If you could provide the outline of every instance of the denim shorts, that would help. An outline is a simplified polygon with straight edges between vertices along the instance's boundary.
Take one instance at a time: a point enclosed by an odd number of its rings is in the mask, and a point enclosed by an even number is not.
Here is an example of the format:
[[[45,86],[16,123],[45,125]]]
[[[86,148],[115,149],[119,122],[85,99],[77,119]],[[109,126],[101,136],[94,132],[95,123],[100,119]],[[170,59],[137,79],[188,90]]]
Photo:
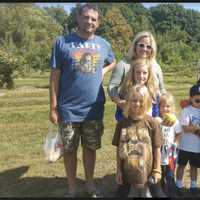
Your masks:
[[[81,145],[90,149],[95,150],[101,148],[101,137],[103,134],[104,129],[103,122],[102,120],[96,120],[92,121],[74,122],[66,122],[68,123],[61,122],[59,126],[60,133],[64,146],[64,150],[68,152],[72,151],[77,150],[79,145],[79,141],[81,140]]]

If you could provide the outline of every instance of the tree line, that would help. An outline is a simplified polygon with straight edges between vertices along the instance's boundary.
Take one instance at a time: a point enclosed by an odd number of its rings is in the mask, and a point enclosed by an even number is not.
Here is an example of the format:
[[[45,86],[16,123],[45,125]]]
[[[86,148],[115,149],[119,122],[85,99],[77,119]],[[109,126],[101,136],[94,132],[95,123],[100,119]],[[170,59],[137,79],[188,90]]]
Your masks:
[[[190,9],[186,9],[182,6],[176,3],[161,4],[147,10],[141,3],[96,3],[101,12],[101,25],[96,33],[108,40],[111,44],[116,55],[117,60],[121,59],[126,54],[135,34],[140,31],[151,31],[155,37],[158,47],[158,61],[164,72],[178,72],[187,74],[192,71],[193,63],[200,58],[200,12]],[[53,43],[59,35],[66,34],[75,30],[76,26],[75,17],[77,9],[81,4],[77,3],[68,14],[62,6],[41,8],[33,3],[1,3],[0,8],[0,87],[5,87],[10,88],[14,87],[13,79],[17,76],[24,76],[28,75],[34,71],[39,71],[44,72],[49,69],[49,60]]]

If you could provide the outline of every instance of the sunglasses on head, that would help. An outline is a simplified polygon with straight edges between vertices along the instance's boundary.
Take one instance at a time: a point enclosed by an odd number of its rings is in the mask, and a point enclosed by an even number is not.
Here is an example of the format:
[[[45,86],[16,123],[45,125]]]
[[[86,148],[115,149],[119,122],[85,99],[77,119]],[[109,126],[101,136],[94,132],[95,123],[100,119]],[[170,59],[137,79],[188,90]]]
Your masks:
[[[200,99],[194,99],[195,104],[196,103],[200,103]]]
[[[138,43],[137,46],[140,48],[145,48],[145,47],[149,50],[153,49],[152,48],[152,46],[150,45],[146,45],[142,43]]]

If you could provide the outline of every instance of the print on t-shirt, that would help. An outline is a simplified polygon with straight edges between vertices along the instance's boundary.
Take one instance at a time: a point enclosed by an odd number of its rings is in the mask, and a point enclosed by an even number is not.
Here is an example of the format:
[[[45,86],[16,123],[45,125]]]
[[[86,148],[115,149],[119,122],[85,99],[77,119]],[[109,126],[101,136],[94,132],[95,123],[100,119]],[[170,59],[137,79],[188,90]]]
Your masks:
[[[161,151],[164,157],[164,154],[167,158],[168,157],[170,149],[171,143],[170,139],[172,136],[170,131],[170,127],[165,126],[161,126],[161,128],[163,135],[163,144],[161,148]]]
[[[195,125],[200,126],[200,118],[196,116],[192,115],[190,115],[190,119],[192,124]]]
[[[77,43],[76,46],[73,42],[73,47],[76,47],[72,54],[73,60],[74,58],[75,68],[82,73],[93,74],[96,72],[98,65],[99,67],[100,58],[99,49],[100,51],[100,46],[97,44],[90,44],[86,43],[79,45],[81,44]]]

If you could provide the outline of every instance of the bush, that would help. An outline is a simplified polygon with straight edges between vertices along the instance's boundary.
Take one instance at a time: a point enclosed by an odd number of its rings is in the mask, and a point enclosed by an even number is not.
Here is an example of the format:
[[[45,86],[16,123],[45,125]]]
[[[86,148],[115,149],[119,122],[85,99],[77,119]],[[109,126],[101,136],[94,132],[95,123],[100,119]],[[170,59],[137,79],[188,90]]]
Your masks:
[[[13,88],[14,86],[13,78],[13,73],[17,66],[17,60],[14,55],[5,51],[7,50],[1,49],[0,49],[0,88],[3,88],[4,86],[9,89]]]

